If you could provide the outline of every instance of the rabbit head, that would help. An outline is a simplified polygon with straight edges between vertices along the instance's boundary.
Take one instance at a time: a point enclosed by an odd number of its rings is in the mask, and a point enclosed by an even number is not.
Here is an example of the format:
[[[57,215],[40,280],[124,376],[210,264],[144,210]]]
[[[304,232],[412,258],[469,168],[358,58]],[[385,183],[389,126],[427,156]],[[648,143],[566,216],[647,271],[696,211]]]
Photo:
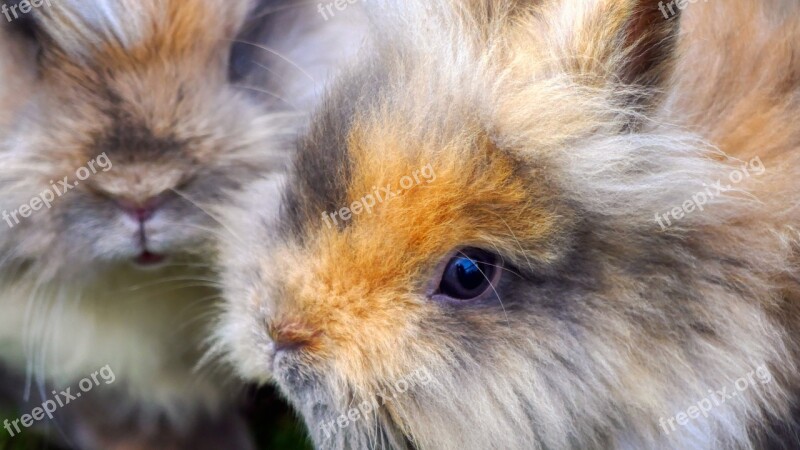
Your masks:
[[[773,281],[787,274],[788,258],[776,215],[746,199],[744,184],[724,195],[708,196],[703,208],[664,231],[653,218],[703,191],[738,166],[694,135],[669,125],[663,110],[680,22],[665,19],[653,2],[626,0],[458,1],[394,1],[389,9],[374,9],[376,40],[364,60],[333,85],[326,102],[302,140],[279,218],[230,213],[235,238],[222,243],[227,306],[218,330],[218,346],[244,376],[275,381],[304,415],[318,448],[520,449],[525,448],[667,448],[748,447],[757,434],[753,425],[787,413],[785,395],[793,365],[777,305],[782,295]],[[659,421],[758,369],[769,382],[757,383],[735,401],[719,402],[682,432],[661,427]],[[264,230],[275,219],[282,235],[273,239]],[[757,226],[746,218],[759,214],[768,219]],[[251,196],[246,210],[257,210],[258,196]]]
[[[117,263],[145,266],[197,249],[213,222],[202,205],[220,201],[226,190],[235,188],[258,173],[276,171],[283,165],[285,137],[290,131],[286,115],[270,114],[236,86],[231,61],[236,61],[236,37],[250,26],[245,17],[254,6],[250,0],[148,0],[44,1],[17,20],[24,22],[34,44],[12,74],[27,79],[28,92],[4,92],[4,97],[21,97],[2,138],[2,174],[3,222],[2,245],[7,263],[34,264],[34,272],[45,277],[90,273]],[[24,15],[18,1],[13,13]]]

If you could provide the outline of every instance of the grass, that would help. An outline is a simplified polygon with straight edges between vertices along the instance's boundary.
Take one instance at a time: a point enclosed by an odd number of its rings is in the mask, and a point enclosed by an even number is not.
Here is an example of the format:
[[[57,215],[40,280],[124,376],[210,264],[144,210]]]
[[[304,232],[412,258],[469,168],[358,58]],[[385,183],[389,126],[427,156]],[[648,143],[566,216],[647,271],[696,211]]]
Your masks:
[[[260,449],[268,450],[312,450],[313,448],[309,441],[305,427],[296,417],[294,412],[282,401],[279,394],[273,388],[264,388],[252,393],[250,397],[252,401],[245,412],[250,419],[250,425]]]
[[[46,442],[39,436],[34,433],[23,433],[15,437],[11,437],[5,429],[0,427],[0,450],[27,450],[48,449]],[[2,410],[0,413],[0,426],[6,419],[11,420],[19,417],[14,411]]]

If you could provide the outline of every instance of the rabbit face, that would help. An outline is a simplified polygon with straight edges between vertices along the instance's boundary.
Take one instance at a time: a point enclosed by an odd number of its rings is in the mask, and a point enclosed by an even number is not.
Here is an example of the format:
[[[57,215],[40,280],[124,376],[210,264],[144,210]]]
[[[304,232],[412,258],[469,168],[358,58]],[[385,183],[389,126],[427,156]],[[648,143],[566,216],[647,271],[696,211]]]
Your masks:
[[[7,163],[3,169],[3,208],[11,212],[46,190],[56,193],[48,211],[36,213],[18,222],[19,215],[12,217],[13,231],[6,234],[5,245],[16,260],[38,260],[52,272],[68,271],[91,264],[126,262],[148,265],[197,248],[213,223],[203,206],[222,200],[224,191],[234,189],[260,171],[270,171],[280,166],[280,142],[286,131],[275,115],[267,115],[230,83],[228,64],[232,45],[250,7],[249,1],[146,1],[103,0],[92,2],[65,1],[41,8],[34,18],[34,31],[40,45],[36,73],[27,74],[36,81],[30,98],[17,113],[3,145]],[[82,168],[91,169],[91,176],[77,172]]]
[[[453,9],[444,1],[404,2],[381,29],[374,55],[337,84],[302,142],[286,195],[279,240],[266,237],[263,219],[238,219],[237,238],[222,245],[227,308],[218,331],[220,346],[244,376],[277,382],[306,418],[318,448],[700,448],[716,439],[725,448],[748,447],[751,421],[767,420],[756,411],[786,414],[785,386],[777,381],[742,394],[742,401],[718,405],[688,433],[663,433],[658,422],[762,364],[791,374],[779,319],[768,312],[777,295],[767,273],[781,273],[780,242],[765,229],[736,229],[754,206],[719,197],[705,213],[686,217],[679,234],[659,233],[652,213],[679,205],[732,168],[693,136],[644,119],[659,110],[657,88],[665,87],[676,25],[636,1],[555,1],[529,9],[514,2],[469,2]],[[424,167],[436,174],[416,182]],[[722,280],[748,280],[735,286]]]

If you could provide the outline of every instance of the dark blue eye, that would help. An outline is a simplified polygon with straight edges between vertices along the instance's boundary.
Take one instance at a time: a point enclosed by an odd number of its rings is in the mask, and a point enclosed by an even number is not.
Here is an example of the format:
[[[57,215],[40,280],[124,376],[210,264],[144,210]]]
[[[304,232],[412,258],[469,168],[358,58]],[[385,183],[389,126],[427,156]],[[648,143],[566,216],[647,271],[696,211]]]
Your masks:
[[[491,288],[496,279],[499,272],[497,255],[475,248],[468,248],[458,252],[448,263],[443,273],[438,292],[458,300],[469,300],[479,297]]]

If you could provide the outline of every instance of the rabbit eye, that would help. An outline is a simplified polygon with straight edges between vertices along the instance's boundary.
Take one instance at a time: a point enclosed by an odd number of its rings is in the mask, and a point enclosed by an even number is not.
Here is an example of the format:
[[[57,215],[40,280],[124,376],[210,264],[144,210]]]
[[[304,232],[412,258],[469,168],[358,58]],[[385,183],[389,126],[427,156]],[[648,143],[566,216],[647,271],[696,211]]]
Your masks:
[[[499,259],[495,254],[476,248],[468,248],[460,251],[449,260],[443,272],[439,287],[438,294],[459,300],[470,300],[478,298],[492,289],[500,273]]]

